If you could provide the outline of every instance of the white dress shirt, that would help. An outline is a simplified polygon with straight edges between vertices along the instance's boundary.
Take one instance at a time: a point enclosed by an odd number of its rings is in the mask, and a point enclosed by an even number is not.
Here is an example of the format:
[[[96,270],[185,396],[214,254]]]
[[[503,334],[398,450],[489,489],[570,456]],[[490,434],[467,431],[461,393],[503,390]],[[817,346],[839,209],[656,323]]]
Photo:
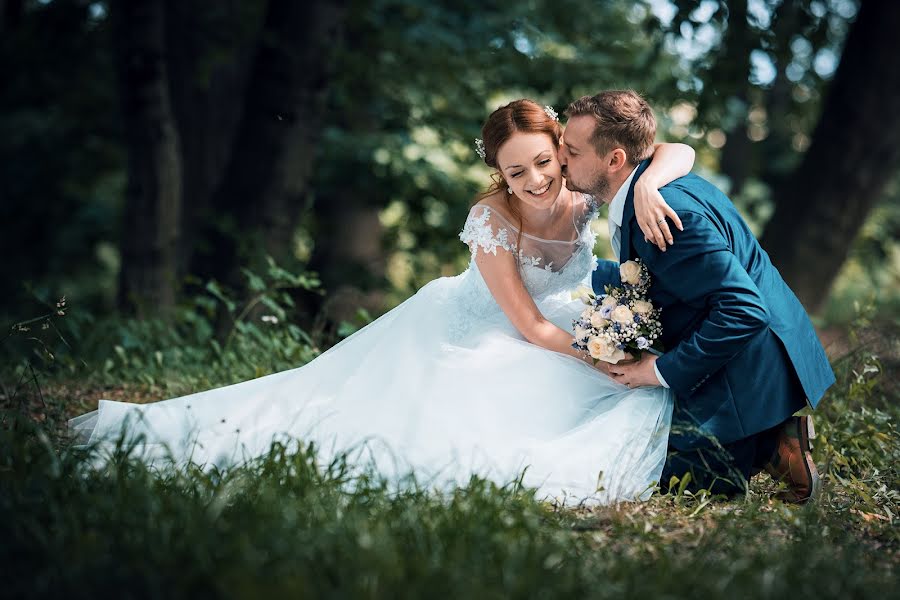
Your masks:
[[[608,224],[611,243],[617,261],[620,255],[621,243],[621,229],[623,218],[626,199],[637,168],[635,167],[616,193],[612,201],[609,206],[608,217]],[[662,376],[654,361],[654,371],[661,385],[666,388],[670,387]]]

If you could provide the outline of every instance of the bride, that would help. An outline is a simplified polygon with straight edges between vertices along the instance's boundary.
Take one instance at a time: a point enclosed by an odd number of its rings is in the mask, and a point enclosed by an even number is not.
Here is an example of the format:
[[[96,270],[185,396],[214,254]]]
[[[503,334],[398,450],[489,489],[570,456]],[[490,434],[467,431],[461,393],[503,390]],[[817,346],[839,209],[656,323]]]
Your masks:
[[[596,366],[572,346],[571,322],[585,306],[571,299],[570,291],[590,281],[595,262],[592,252],[595,238],[589,226],[598,209],[590,197],[566,189],[557,156],[562,130],[554,112],[528,100],[517,100],[494,111],[484,125],[477,149],[486,164],[495,169],[495,183],[471,209],[459,237],[471,250],[470,266],[460,275],[432,280],[409,299],[304,366],[239,383],[150,404],[133,404],[100,399],[98,409],[68,422],[77,442],[99,447],[99,463],[127,433],[135,442],[134,451],[142,460],[157,465],[232,466],[266,453],[273,441],[315,442],[321,461],[345,452],[354,464],[369,466],[395,482],[409,474],[436,487],[465,484],[473,473],[504,484],[520,478],[542,498],[564,503],[581,502],[598,503],[646,496],[663,469],[673,401],[670,390],[661,387],[630,389],[610,379],[604,362]],[[683,145],[664,145],[636,189],[637,212],[651,222],[668,208],[648,181],[666,183],[690,170],[694,152]]]

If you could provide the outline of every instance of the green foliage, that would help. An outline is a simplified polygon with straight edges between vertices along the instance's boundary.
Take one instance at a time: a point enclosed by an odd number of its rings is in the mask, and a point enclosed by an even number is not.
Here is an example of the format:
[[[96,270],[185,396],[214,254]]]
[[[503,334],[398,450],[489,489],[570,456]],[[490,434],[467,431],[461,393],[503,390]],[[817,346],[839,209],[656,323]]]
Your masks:
[[[468,254],[456,237],[470,203],[488,182],[488,174],[470,146],[488,112],[512,98],[528,96],[562,109],[574,97],[608,87],[633,87],[646,94],[657,109],[661,139],[692,143],[706,166],[736,181],[725,156],[737,147],[735,160],[754,184],[734,198],[760,228],[771,212],[770,193],[792,170],[809,141],[842,44],[859,3],[854,0],[750,3],[746,23],[739,22],[737,4],[720,1],[606,2],[586,6],[573,0],[512,3],[403,0],[352,0],[341,42],[335,45],[336,73],[328,85],[322,137],[308,192],[295,200],[307,207],[295,250],[304,260],[353,232],[343,218],[359,207],[382,210],[383,240],[387,278],[376,269],[333,264],[321,274],[330,287],[346,282],[390,293],[387,304],[399,302],[434,277],[462,270]],[[20,293],[25,281],[39,298],[62,292],[91,314],[115,308],[127,152],[116,95],[107,2],[24,2],[21,19],[6,22],[0,40],[0,60],[5,76],[0,108],[1,255],[18,259],[2,262],[7,293],[0,295],[0,319],[6,320],[31,298]],[[261,0],[221,6],[191,0],[172,4],[171,54],[191,57],[172,66],[191,71],[177,76],[173,100],[176,110],[186,98],[206,98],[226,115],[239,96],[214,97],[214,80],[242,77],[265,11]],[[896,190],[890,190],[850,255],[853,264],[837,287],[840,297],[828,320],[843,320],[846,298],[875,291],[897,312]],[[181,246],[209,249],[186,217]],[[198,146],[197,130],[179,125],[185,151]],[[185,216],[205,202],[185,197]],[[737,29],[745,30],[739,43],[720,43]],[[775,80],[760,79],[761,65],[772,65]],[[740,142],[751,135],[749,154],[740,154]]]
[[[318,276],[310,272],[291,273],[279,266],[269,256],[265,273],[243,272],[253,296],[241,304],[214,281],[207,282],[202,293],[179,307],[170,319],[124,319],[114,316],[99,320],[76,310],[63,321],[65,298],[48,314],[13,325],[0,346],[0,356],[5,357],[4,368],[0,369],[0,382],[9,382],[6,393],[8,402],[27,384],[38,383],[35,368],[44,376],[59,380],[76,379],[89,385],[138,384],[156,389],[157,393],[175,395],[193,389],[219,386],[301,366],[319,354],[319,348],[308,333],[294,323],[294,293],[320,293]],[[227,315],[227,323],[218,323],[223,315]]]
[[[839,492],[832,497],[835,507],[865,515],[886,527],[896,543],[900,541],[900,533],[893,521],[900,516],[900,435],[896,423],[898,412],[896,390],[893,398],[888,396],[884,369],[880,360],[867,345],[858,346],[834,366],[838,377],[837,390],[822,407],[824,427],[816,442],[822,446],[820,454],[825,459],[825,471]]]
[[[338,337],[343,338],[348,337],[366,325],[372,322],[374,319],[370,313],[364,309],[358,309],[358,310],[352,321],[342,321],[339,325],[336,333]]]
[[[37,296],[49,296],[49,291],[64,288],[69,297],[99,308],[114,295],[118,214],[125,185],[125,159],[113,78],[112,54],[106,52],[107,32],[104,21],[93,14],[89,2],[58,0],[51,2],[27,2],[21,20],[0,22],[0,68],[5,75],[0,101],[0,254],[3,258],[0,270],[7,292],[0,296],[0,322],[31,299],[23,293],[20,282],[31,281]]]
[[[480,162],[471,146],[489,112],[515,98],[530,97],[562,109],[574,98],[607,87],[636,87],[662,105],[668,105],[678,93],[675,84],[678,70],[671,55],[659,50],[663,32],[644,26],[652,16],[644,3],[599,3],[588,9],[574,1],[518,3],[401,0],[353,1],[347,26],[347,43],[338,53],[337,79],[333,86],[321,158],[313,179],[317,207],[352,204],[384,207],[385,247],[403,267],[387,274],[398,301],[440,274],[462,270],[468,253],[456,236],[477,193],[489,187],[489,172]],[[336,280],[365,283],[366,272],[343,273]],[[313,231],[320,225],[316,208],[307,219]]]
[[[58,372],[60,363],[65,361],[71,364],[71,347],[63,332],[65,328],[63,321],[69,309],[66,298],[62,297],[55,304],[45,303],[45,313],[10,325],[0,339],[0,411],[11,410],[14,415],[35,414],[51,427],[60,422],[61,406],[46,403],[41,387],[43,379],[48,375]]]
[[[253,295],[242,304],[214,281],[205,283],[205,292],[179,308],[173,320],[112,320],[91,334],[84,344],[87,354],[104,358],[93,375],[98,382],[132,381],[160,387],[172,395],[184,389],[223,385],[301,366],[318,355],[319,350],[307,332],[292,322],[294,303],[292,294],[298,291],[319,293],[319,280],[315,274],[303,272],[296,274],[286,271],[269,258],[266,273],[258,274],[243,268],[243,274]],[[229,318],[223,330],[217,326],[217,310],[223,306]]]
[[[870,307],[881,321],[893,321],[894,327],[900,324],[900,238],[900,175],[897,175],[886,190],[883,202],[875,209],[852,246],[849,258],[843,267],[842,272],[831,293],[822,316],[827,323],[850,324],[855,320],[861,306]]]

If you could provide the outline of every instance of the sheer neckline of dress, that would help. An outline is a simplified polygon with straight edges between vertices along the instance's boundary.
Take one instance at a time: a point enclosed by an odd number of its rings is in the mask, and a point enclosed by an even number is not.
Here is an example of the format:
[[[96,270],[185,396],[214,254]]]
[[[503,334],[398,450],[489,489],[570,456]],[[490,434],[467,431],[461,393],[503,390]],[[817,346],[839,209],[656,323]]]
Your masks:
[[[577,204],[577,198],[581,198],[583,203],[590,206],[592,201],[590,197],[580,192],[572,192],[571,214],[575,236],[573,239],[565,240],[543,238],[523,231],[521,236],[542,242],[566,244],[573,244],[578,243],[581,239],[581,233],[575,225],[575,208]],[[494,215],[498,217],[515,232],[519,233],[520,231],[502,211],[488,204],[476,203],[471,210],[482,207],[491,211]]]

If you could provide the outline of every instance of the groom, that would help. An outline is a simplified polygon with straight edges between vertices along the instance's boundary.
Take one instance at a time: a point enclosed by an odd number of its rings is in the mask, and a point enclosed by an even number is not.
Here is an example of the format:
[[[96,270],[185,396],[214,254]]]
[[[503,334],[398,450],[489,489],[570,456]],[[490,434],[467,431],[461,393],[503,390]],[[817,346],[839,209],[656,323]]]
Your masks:
[[[803,503],[817,494],[820,480],[810,453],[809,438],[814,435],[810,418],[791,415],[808,405],[814,409],[835,377],[807,314],[728,198],[710,183],[692,174],[679,178],[659,191],[684,224],[684,231],[673,230],[674,243],[664,252],[646,241],[634,217],[633,186],[648,165],[657,127],[651,107],[634,91],[607,91],[577,100],[570,105],[560,158],[568,189],[585,192],[609,205],[609,223],[613,248],[621,263],[639,257],[651,272],[650,300],[662,311],[663,341],[666,352],[660,357],[646,353],[637,364],[611,365],[610,374],[628,387],[663,385],[676,395],[668,457],[660,482],[665,491],[672,477],[692,476],[688,487],[730,495],[745,491],[750,476],[763,470],[785,485],[784,500]],[[603,260],[594,275],[594,289],[602,293],[604,283],[619,284],[617,265]]]

